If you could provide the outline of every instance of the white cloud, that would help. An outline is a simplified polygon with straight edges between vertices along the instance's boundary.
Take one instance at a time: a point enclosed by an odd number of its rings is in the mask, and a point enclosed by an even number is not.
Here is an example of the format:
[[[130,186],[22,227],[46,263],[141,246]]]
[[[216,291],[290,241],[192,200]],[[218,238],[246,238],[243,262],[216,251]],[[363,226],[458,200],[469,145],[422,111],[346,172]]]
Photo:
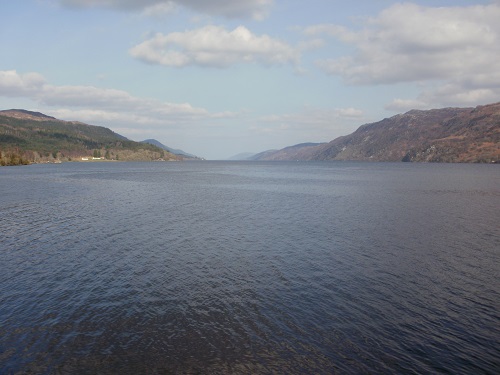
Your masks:
[[[35,73],[18,74],[15,70],[9,70],[7,71],[0,71],[0,95],[9,97],[32,96],[42,89],[46,82],[42,75]]]
[[[392,5],[376,17],[367,20],[364,29],[357,31],[350,31],[343,27],[334,25],[316,25],[305,30],[306,35],[317,35],[323,32],[344,42],[353,44],[356,48],[356,54],[339,59],[325,60],[320,64],[328,73],[341,75],[350,83],[387,83],[417,81],[453,77],[463,73],[476,73],[478,67],[487,67],[491,71],[496,71],[496,61],[500,52],[500,8],[494,5],[484,6],[445,8],[430,8],[408,3]]]
[[[116,112],[108,110],[78,109],[61,108],[59,109],[50,110],[50,115],[62,119],[78,119],[78,121],[82,121],[93,124],[112,123],[116,123],[120,122],[125,123],[146,124],[151,125],[157,125],[161,123],[159,120],[151,117],[134,114],[127,112]]]
[[[424,92],[420,97],[425,103],[432,103],[438,101],[446,105],[456,105],[456,103],[464,105],[472,105],[476,103],[491,103],[500,99],[500,91],[489,88],[472,88],[468,90],[462,90],[462,87],[454,83],[451,83],[440,86],[435,90]]]
[[[149,63],[175,67],[182,67],[190,65],[217,67],[225,67],[240,63],[250,63],[259,62],[265,64],[277,64],[296,63],[298,59],[298,52],[284,42],[272,38],[266,35],[257,36],[252,33],[244,26],[240,26],[231,31],[219,26],[210,25],[201,28],[183,32],[175,32],[166,35],[159,33],[152,38],[141,43],[130,49],[129,53],[134,57]]]
[[[363,115],[363,111],[359,109],[358,109],[350,107],[348,108],[343,108],[334,110],[338,117],[347,118],[360,119]]]
[[[439,104],[473,104],[480,100],[494,100],[500,96],[500,72],[497,65],[500,57],[500,6],[494,4],[465,7],[425,7],[410,3],[402,3],[391,6],[375,17],[366,19],[361,29],[357,30],[335,25],[314,25],[304,30],[305,36],[314,37],[320,35],[332,37],[355,48],[355,52],[351,55],[318,61],[317,65],[327,73],[343,77],[350,84],[391,84],[407,82],[419,83],[427,89],[412,103],[403,99],[397,99],[386,107],[396,108],[411,104],[423,106],[435,106]]]
[[[337,38],[342,41],[347,43],[356,41],[357,37],[356,33],[349,31],[346,27],[338,25],[330,24],[320,24],[314,25],[308,27],[303,30],[303,34],[309,37],[320,35],[325,35]]]
[[[310,107],[306,107],[300,112],[289,114],[268,116],[263,118],[262,121],[277,122],[281,122],[311,124],[331,124],[332,120],[339,119],[359,119],[363,117],[363,112],[362,110],[350,107],[346,108],[322,109]]]
[[[146,14],[154,15],[155,13],[151,10],[160,10],[163,12],[173,9],[177,6],[187,7],[197,12],[210,15],[218,15],[233,18],[244,18],[263,19],[268,15],[269,9],[273,5],[273,0],[177,0],[58,0],[62,5],[73,7],[102,7],[123,10],[130,10],[145,11]]]
[[[188,103],[170,103],[154,99],[134,97],[126,91],[88,86],[57,86],[49,84],[40,74],[36,73],[19,74],[15,71],[10,71],[0,71],[0,96],[11,97],[22,97],[31,99],[40,104],[56,108],[49,113],[55,116],[59,115],[65,119],[77,119],[83,121],[98,121],[102,123],[123,121],[134,127],[139,124],[154,125],[177,124],[193,121],[226,118],[235,115],[230,112],[211,113],[205,109],[194,107]]]
[[[306,107],[300,112],[278,115],[272,115],[263,117],[259,119],[260,126],[254,126],[250,129],[255,133],[280,134],[286,133],[288,137],[291,134],[295,134],[296,143],[304,142],[312,138],[316,141],[329,141],[337,136],[344,135],[350,132],[364,120],[364,115],[362,110],[354,108],[346,108],[324,109],[320,108]]]
[[[171,14],[175,11],[177,7],[175,3],[168,1],[170,2],[165,2],[152,5],[144,8],[143,13],[145,15],[151,17],[160,17]]]
[[[426,109],[430,106],[428,105],[429,104],[417,99],[401,99],[397,98],[390,103],[385,106],[385,109],[392,111],[399,112],[405,112],[411,109]]]
[[[462,83],[450,82],[428,88],[418,95],[417,99],[405,99],[397,98],[385,106],[385,109],[397,112],[404,112],[413,109],[427,109],[448,106],[458,106],[462,107],[467,106],[472,106],[489,103],[498,102],[500,97],[500,89],[486,87],[482,88],[472,88],[464,89]]]

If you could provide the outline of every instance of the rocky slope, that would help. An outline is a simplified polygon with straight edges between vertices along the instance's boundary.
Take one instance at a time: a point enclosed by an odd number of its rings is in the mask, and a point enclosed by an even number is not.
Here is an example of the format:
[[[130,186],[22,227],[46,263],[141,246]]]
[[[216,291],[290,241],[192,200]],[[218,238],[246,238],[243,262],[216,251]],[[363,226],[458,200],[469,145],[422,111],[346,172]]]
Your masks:
[[[347,160],[370,161],[452,162],[500,162],[500,102],[474,108],[450,108],[427,110],[414,110],[388,118],[378,122],[364,125],[359,128],[352,134],[334,139],[333,141],[306,149],[300,147],[294,154],[293,147],[265,154],[257,160]],[[288,149],[285,156],[284,151]]]

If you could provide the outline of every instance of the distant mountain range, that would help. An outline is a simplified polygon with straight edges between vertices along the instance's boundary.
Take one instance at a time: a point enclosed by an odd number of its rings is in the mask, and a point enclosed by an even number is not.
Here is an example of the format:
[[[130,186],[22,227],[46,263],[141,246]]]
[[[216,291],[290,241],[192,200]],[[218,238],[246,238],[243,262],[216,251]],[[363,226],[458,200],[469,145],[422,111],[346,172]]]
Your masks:
[[[164,145],[158,141],[154,139],[148,139],[140,142],[154,145],[173,154],[184,157],[184,159],[195,160],[202,160],[202,158],[196,156],[179,149],[174,149]]]
[[[427,110],[414,110],[359,127],[354,133],[337,138],[326,144],[301,144],[278,150],[272,150],[254,155],[246,160],[333,160],[378,161],[437,162],[473,162],[496,163],[500,162],[500,102],[473,108],[450,108]]]
[[[259,153],[252,156],[247,159],[250,160],[307,160],[309,153],[325,143],[302,143],[295,145],[286,147],[280,150],[270,150]]]
[[[337,160],[372,161],[441,162],[469,162],[500,163],[500,102],[473,108],[449,108],[426,110],[414,110],[372,123],[363,125],[350,135],[339,137],[327,143],[302,143],[279,150],[271,150],[255,154],[241,154],[234,156],[231,160]],[[104,127],[85,124],[77,121],[63,121],[41,113],[18,109],[0,111],[0,165],[6,165],[35,162],[50,162],[72,160],[79,160],[83,158],[117,160],[190,160],[199,158],[183,151],[170,148],[153,139],[137,142],[132,141]]]
[[[232,156],[226,160],[239,161],[250,160],[255,154],[256,153],[244,152]]]
[[[18,109],[0,111],[0,165],[24,164],[34,162],[55,162],[86,159],[93,160],[182,160],[183,156],[177,155],[151,144],[132,141],[104,127],[85,124],[77,121],[63,121],[41,113]]]

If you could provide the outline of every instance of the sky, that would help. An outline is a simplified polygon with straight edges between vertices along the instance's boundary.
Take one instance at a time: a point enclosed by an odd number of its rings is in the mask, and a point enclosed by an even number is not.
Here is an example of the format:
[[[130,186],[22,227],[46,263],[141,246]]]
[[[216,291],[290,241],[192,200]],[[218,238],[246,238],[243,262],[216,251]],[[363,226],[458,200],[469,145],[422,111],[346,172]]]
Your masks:
[[[104,126],[135,141],[153,138],[168,146],[208,159],[225,159],[243,152],[255,153],[305,142],[326,142],[355,131],[359,126],[414,109],[453,107],[471,107],[500,101],[500,0],[418,0],[407,2],[383,0],[123,0],[0,0],[0,109],[19,108],[41,112],[57,118]]]

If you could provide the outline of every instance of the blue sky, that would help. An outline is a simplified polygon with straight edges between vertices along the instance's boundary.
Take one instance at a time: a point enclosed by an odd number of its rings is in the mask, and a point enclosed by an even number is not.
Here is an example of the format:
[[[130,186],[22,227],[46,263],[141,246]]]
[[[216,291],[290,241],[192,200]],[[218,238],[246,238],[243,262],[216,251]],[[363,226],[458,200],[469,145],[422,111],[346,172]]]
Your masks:
[[[500,1],[428,1],[398,2],[387,0],[336,1],[332,0],[183,0],[24,0],[0,2],[0,109],[21,108],[38,111],[66,120],[76,120],[107,127],[134,140],[154,138],[167,145],[210,159],[224,159],[241,152],[259,152],[305,142],[324,142],[352,132],[361,125],[413,109],[474,106],[500,101]]]

